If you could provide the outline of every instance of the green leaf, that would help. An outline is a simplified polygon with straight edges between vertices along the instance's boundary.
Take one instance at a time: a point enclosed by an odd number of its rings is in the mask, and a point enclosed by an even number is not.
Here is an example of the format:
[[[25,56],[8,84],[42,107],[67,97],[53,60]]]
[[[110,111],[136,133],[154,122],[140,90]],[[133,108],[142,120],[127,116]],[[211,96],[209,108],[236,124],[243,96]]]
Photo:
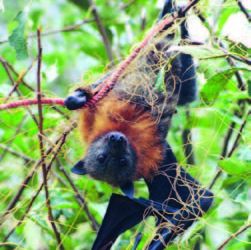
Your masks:
[[[243,161],[237,158],[227,158],[220,161],[219,162],[219,166],[225,171],[229,174],[230,174],[234,176],[241,177],[245,179],[248,178],[246,179],[250,178],[251,174],[251,162],[249,161]]]
[[[229,81],[232,77],[235,72],[242,70],[248,70],[244,68],[232,68],[227,70],[219,72],[207,80],[206,84],[203,87],[200,94],[203,100],[204,101],[208,104],[210,103],[212,104],[217,98],[222,90],[224,90],[225,87]]]
[[[156,90],[158,92],[164,92],[166,90],[165,87],[165,83],[164,79],[165,75],[165,71],[164,66],[163,69],[162,67],[158,73],[155,84],[154,85],[154,90]]]
[[[217,34],[221,34],[220,33],[231,15],[239,11],[238,6],[233,4],[234,5],[229,5],[228,8],[223,8],[220,14],[218,21],[218,25]]]
[[[251,81],[250,78],[247,82],[248,86],[248,93],[250,97],[251,95]]]
[[[185,45],[183,46],[172,46],[170,49],[170,51],[177,51],[181,52],[185,54],[189,54],[198,59],[210,59],[217,58],[226,57],[226,56],[222,50],[206,45]]]
[[[9,37],[9,42],[11,46],[15,48],[17,59],[21,60],[27,58],[28,54],[27,49],[27,42],[24,34],[25,26],[25,16],[23,12],[19,12],[15,18],[14,21],[16,21],[18,24],[16,28],[14,29],[12,33]]]

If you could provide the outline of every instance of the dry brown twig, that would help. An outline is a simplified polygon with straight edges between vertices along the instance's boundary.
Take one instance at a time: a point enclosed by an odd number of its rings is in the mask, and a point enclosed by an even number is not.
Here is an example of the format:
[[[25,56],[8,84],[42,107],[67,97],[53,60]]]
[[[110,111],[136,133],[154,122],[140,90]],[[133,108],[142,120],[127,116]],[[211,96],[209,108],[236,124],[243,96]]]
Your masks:
[[[251,228],[251,223],[248,224],[243,226],[238,230],[234,233],[221,244],[217,249],[218,250],[223,250],[226,245],[233,239],[235,238],[248,229]]]
[[[11,73],[10,70],[12,70],[13,72],[13,67],[5,60],[1,57],[0,56],[0,61],[4,68],[9,79],[13,86],[14,88],[16,84],[14,78],[13,78]],[[31,110],[30,107],[26,107],[26,108],[36,125],[38,125],[38,122],[35,116]],[[15,91],[20,98],[22,95],[18,88],[15,88]]]
[[[78,30],[82,26],[85,24],[86,24],[96,21],[93,19],[83,19],[81,22],[67,26],[64,27],[60,29],[51,30],[47,31],[41,33],[41,37],[53,35],[60,33],[69,32]],[[26,38],[36,38],[37,34],[36,33],[35,34],[31,34]],[[8,42],[8,39],[6,39],[1,41],[0,40],[0,45]]]
[[[85,199],[80,193],[69,175],[68,174],[62,165],[63,164],[60,164],[59,169],[63,174],[66,178],[67,180],[74,192],[77,200],[81,207],[83,207],[84,210],[87,216],[91,223],[93,229],[96,231],[99,229],[99,225],[95,218],[92,215],[87,205],[87,203]]]
[[[35,160],[23,154],[12,149],[8,146],[1,144],[0,143],[0,148],[9,153],[23,160],[27,163],[30,162],[30,163],[34,163],[35,161]],[[0,157],[1,159],[3,156]]]
[[[18,226],[20,226],[23,222],[25,218],[30,211],[33,205],[33,204],[44,186],[44,182],[42,182],[39,187],[37,191],[31,199],[26,209],[21,218],[15,226],[15,227],[12,228],[6,236],[4,240],[5,241],[9,240],[8,239]],[[65,143],[66,138],[68,134],[69,133],[63,133],[63,135],[60,142],[57,146],[57,149],[55,149],[55,152],[52,157],[50,161],[47,166],[46,171],[46,176],[48,179],[48,174],[52,166],[52,165],[60,151]]]
[[[93,15],[99,31],[105,46],[107,55],[112,66],[114,64],[114,60],[111,45],[109,39],[104,26],[102,23],[101,19],[97,10],[97,7],[94,1],[95,0],[88,0],[89,5],[91,9]]]
[[[39,159],[34,166],[30,172],[25,178],[21,184],[16,194],[12,199],[7,207],[5,212],[1,215],[0,220],[0,225],[1,225],[3,220],[7,215],[11,213],[12,209],[14,209],[17,203],[20,199],[25,189],[28,185],[29,183],[32,179],[38,168],[41,164],[41,159]],[[69,133],[76,127],[76,123],[72,123],[70,127],[65,130],[55,141],[51,147],[45,152],[46,157],[48,157],[55,149],[55,148],[60,142],[64,137],[66,135],[67,137]]]
[[[34,60],[33,60],[30,66],[18,76],[18,80],[17,78],[16,82],[9,93],[5,99],[5,102],[7,102],[12,95],[16,90],[18,87],[21,82],[22,84],[22,80],[28,73],[32,68],[34,65],[37,59],[36,59]]]
[[[44,140],[43,121],[43,114],[41,100],[42,96],[41,91],[41,71],[42,55],[42,51],[41,38],[40,29],[38,29],[37,32],[38,55],[37,77],[37,89],[38,111],[38,117],[39,115],[38,125],[39,131],[38,136],[40,152],[41,156],[41,160],[43,179],[45,193],[47,210],[48,214],[48,219],[50,223],[58,243],[58,247],[60,250],[64,250],[64,246],[63,246],[60,233],[58,230],[53,216],[51,204],[50,197],[47,180],[47,170],[46,163],[45,158],[46,160],[44,145]]]
[[[9,94],[5,100],[6,101],[8,100],[13,93],[14,92],[16,92],[20,98],[22,96],[20,90],[19,92],[18,88],[21,83],[29,90],[33,92],[35,92],[35,89],[28,83],[24,80],[24,78],[31,69],[37,59],[33,61],[31,65],[25,70],[19,74],[11,64],[4,59],[5,58],[0,57],[0,61],[2,64],[13,86],[13,87]],[[52,106],[52,110],[53,109],[58,113],[63,116],[67,119],[69,120],[70,118],[64,111],[55,106]],[[36,117],[33,114],[29,107],[26,107],[27,111],[29,112],[32,117],[32,118],[36,124],[37,126],[38,124]],[[17,80],[15,81],[11,74],[11,71],[17,78]],[[43,97],[45,96],[43,95],[42,95]]]

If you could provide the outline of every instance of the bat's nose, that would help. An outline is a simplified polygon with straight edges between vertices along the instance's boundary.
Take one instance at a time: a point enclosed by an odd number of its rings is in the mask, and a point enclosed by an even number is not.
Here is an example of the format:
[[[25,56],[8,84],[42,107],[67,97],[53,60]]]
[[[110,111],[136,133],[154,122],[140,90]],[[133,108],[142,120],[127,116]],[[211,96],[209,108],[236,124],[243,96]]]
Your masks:
[[[118,132],[111,132],[109,135],[109,141],[112,143],[122,144],[126,142],[126,138],[125,137],[122,133]]]
[[[127,143],[127,141],[126,136],[119,132],[110,132],[108,135],[108,139],[110,147],[112,152],[115,153],[123,152],[125,150]]]

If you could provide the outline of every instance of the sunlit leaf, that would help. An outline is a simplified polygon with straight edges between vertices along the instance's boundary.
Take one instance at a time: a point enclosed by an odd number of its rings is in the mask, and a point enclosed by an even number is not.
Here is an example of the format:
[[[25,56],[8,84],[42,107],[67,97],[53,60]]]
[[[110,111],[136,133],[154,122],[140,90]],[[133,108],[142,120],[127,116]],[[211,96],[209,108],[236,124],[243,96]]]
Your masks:
[[[247,71],[247,69],[241,68],[233,68],[223,71],[220,72],[209,78],[203,87],[200,94],[201,94],[202,99],[207,103],[211,103],[215,101],[218,96],[219,96],[220,92],[224,90],[227,84],[232,77],[235,72],[238,71],[242,70]]]
[[[177,51],[181,52],[185,54],[189,54],[198,59],[210,59],[224,57],[222,58],[226,57],[226,56],[223,51],[222,51],[219,49],[205,45],[186,45],[182,46],[172,46],[170,49],[170,51]]]
[[[219,166],[230,175],[238,176],[244,178],[250,178],[251,176],[251,161],[241,161],[240,159],[236,158],[227,158],[219,161]]]
[[[27,49],[27,44],[24,32],[25,32],[25,22],[26,24],[25,16],[23,12],[19,12],[17,16],[16,16],[14,20],[18,23],[17,27],[14,29],[12,33],[9,37],[9,41],[10,45],[14,47],[16,52],[17,59],[23,59],[27,58],[28,54]]]

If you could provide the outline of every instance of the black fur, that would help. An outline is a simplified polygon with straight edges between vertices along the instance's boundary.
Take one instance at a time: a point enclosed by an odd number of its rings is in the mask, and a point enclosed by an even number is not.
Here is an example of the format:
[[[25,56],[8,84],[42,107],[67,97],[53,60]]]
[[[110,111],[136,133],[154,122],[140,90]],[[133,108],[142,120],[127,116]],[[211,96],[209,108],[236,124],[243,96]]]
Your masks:
[[[182,53],[180,56],[181,64],[182,67],[181,72],[181,87],[180,91],[178,104],[180,105],[184,105],[189,103],[195,100],[197,95],[197,91],[196,76],[195,67],[193,59],[191,55]],[[189,37],[188,31],[187,28],[185,20],[181,25],[181,38],[184,39],[188,39]]]
[[[84,173],[89,175],[96,179],[104,181],[114,186],[118,186],[122,188],[122,190],[127,190],[128,185],[132,183],[136,170],[135,166],[137,162],[136,155],[125,135],[117,131],[113,131],[106,134],[98,138],[89,146],[86,154],[85,159],[76,164],[74,168],[72,169],[73,173],[80,174]],[[132,193],[129,189],[128,193]]]

